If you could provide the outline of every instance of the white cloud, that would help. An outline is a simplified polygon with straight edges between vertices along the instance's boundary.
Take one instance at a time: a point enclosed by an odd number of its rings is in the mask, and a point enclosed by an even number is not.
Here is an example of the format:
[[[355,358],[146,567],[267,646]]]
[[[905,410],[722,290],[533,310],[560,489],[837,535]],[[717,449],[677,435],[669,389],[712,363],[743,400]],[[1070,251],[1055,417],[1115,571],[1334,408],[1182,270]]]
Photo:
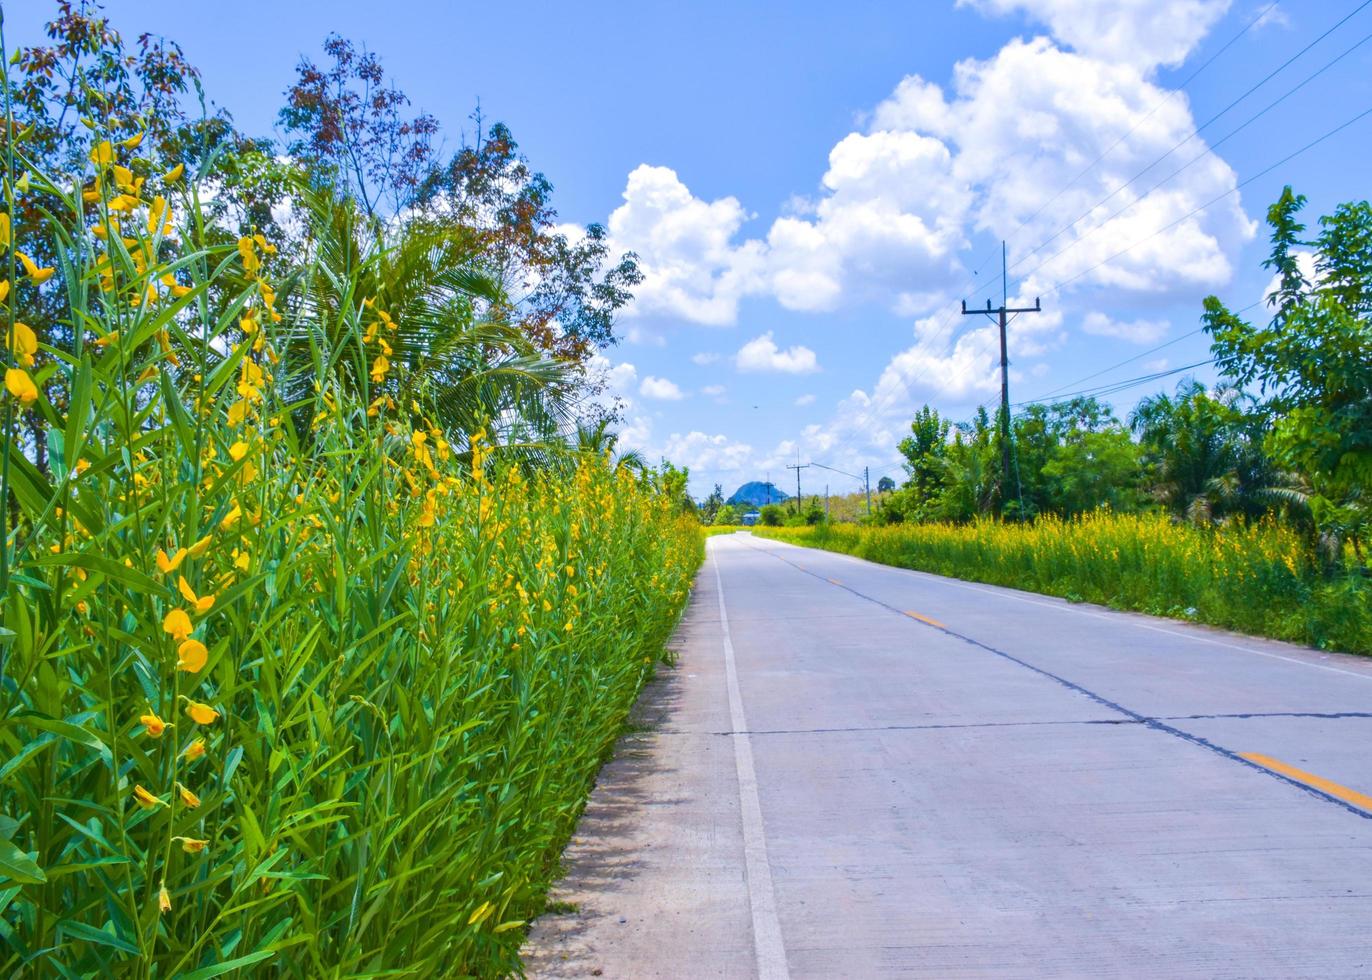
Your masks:
[[[746,467],[753,456],[753,450],[750,444],[735,441],[722,434],[710,435],[701,431],[692,431],[684,435],[673,433],[665,443],[662,455],[678,466],[685,466],[699,473],[735,472]]]
[[[702,366],[706,366],[714,363],[718,361],[720,357],[719,353],[711,352],[702,352],[692,355],[691,359],[693,363]]]
[[[872,125],[935,134],[950,146],[952,173],[972,191],[967,224],[1011,242],[1012,273],[1024,279],[1022,290],[1030,296],[1057,294],[1059,282],[1074,290],[1098,284],[1153,294],[1219,287],[1233,275],[1230,258],[1257,230],[1239,205],[1235,172],[1197,137],[1150,172],[1147,168],[1195,131],[1186,99],[1156,86],[1128,64],[1061,50],[1045,38],[1011,41],[991,59],[959,62],[948,94],[922,78],[909,77],[872,113]],[[1147,174],[1135,184],[1124,186],[1144,170]]]
[[[775,372],[799,374],[810,373],[820,370],[814,350],[798,345],[783,351],[774,343],[773,332],[769,331],[745,344],[735,355],[735,362],[738,370],[746,372]]]
[[[795,398],[794,405],[798,407],[804,407],[814,403],[815,399],[815,395],[811,393],[807,393]]]
[[[1260,30],[1266,27],[1274,26],[1286,28],[1291,26],[1291,21],[1289,16],[1279,4],[1275,4],[1263,10],[1253,25],[1254,30]]]
[[[707,396],[716,397],[724,394],[726,390],[725,386],[716,384],[706,386],[701,389],[701,393]]]
[[[636,251],[645,280],[634,290],[633,312],[670,314],[700,323],[720,325],[734,322],[739,298],[754,290],[762,246],[757,241],[734,245],[732,240],[749,216],[733,196],[707,202],[694,197],[672,168],[642,164],[629,174],[623,197],[624,201],[608,218],[608,229],[616,247]]]
[[[989,59],[959,61],[947,88],[915,75],[906,78],[867,116],[866,131],[849,133],[833,146],[815,199],[791,202],[762,237],[741,237],[749,215],[732,196],[709,202],[695,197],[672,169],[642,165],[630,173],[622,204],[609,218],[615,246],[638,251],[645,274],[631,313],[669,315],[707,324],[732,324],[745,297],[767,295],[791,310],[820,311],[875,298],[903,315],[916,315],[964,273],[959,256],[975,233],[1011,240],[1012,269],[1030,296],[1102,285],[1155,295],[1218,288],[1232,277],[1231,257],[1257,231],[1240,206],[1235,172],[1196,137],[1158,164],[1158,160],[1195,132],[1186,95],[1161,88],[1135,60],[1116,56],[1110,38],[1073,52],[1041,38],[1012,40]],[[1154,0],[1118,0],[1124,25],[1142,21],[1183,51],[1199,38],[1225,4],[1216,0],[1158,0],[1178,21],[1148,14]],[[1078,7],[1107,8],[1096,0],[976,0],[986,11],[1031,10],[1050,20]]]
[[[1171,326],[1166,320],[1138,320],[1129,322],[1117,321],[1103,313],[1093,311],[1086,316],[1082,323],[1082,329],[1085,333],[1121,339],[1129,342],[1142,344],[1155,342],[1165,336]]]
[[[667,379],[649,375],[644,378],[639,387],[639,393],[647,398],[662,400],[680,400],[686,397],[684,393],[677,384]]]
[[[1231,0],[1037,0],[958,0],[960,6],[972,6],[990,13],[1003,14],[1021,12],[1045,24],[1057,39],[1087,55],[1148,69],[1161,65],[1173,66],[1182,62],[1230,6]]]

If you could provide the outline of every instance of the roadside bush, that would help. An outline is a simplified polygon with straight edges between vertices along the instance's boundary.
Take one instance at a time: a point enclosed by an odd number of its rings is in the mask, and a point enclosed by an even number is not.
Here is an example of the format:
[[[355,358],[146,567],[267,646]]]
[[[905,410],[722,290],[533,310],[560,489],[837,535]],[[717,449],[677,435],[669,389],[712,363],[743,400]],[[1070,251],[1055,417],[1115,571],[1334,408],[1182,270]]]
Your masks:
[[[90,150],[95,178],[73,189],[35,174],[24,182],[47,210],[60,268],[29,269],[5,234],[11,277],[3,487],[12,551],[4,551],[0,684],[0,971],[7,975],[211,977],[243,969],[254,976],[497,975],[516,970],[522,930],[541,898],[596,772],[675,621],[702,553],[699,529],[647,481],[592,454],[501,462],[483,429],[447,431],[421,381],[398,399],[393,381],[407,369],[395,319],[357,285],[378,260],[361,247],[341,257],[321,251],[276,280],[272,244],[259,235],[218,242],[200,219],[198,189],[180,172],[134,176],[128,149],[100,140]],[[18,326],[36,289],[65,291],[72,329],[38,337]],[[42,420],[42,446],[13,434],[21,412]]]

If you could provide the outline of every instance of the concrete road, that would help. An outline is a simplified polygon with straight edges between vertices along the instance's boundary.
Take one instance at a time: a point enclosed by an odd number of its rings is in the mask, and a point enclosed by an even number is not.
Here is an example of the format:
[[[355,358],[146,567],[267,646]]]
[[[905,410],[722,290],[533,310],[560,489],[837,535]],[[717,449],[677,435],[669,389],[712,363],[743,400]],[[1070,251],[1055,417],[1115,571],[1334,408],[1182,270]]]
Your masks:
[[[715,539],[675,645],[681,660],[644,693],[638,726],[606,769],[565,858],[568,874],[552,896],[560,904],[535,924],[525,953],[531,975],[547,977],[1372,977],[1372,662],[882,566],[739,534]]]

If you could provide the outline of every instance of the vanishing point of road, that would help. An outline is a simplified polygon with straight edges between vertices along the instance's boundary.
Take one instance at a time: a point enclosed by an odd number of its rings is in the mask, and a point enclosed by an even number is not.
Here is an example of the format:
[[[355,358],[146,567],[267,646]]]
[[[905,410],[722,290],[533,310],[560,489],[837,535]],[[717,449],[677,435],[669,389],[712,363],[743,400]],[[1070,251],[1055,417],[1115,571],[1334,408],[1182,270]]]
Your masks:
[[[1372,977],[1372,794],[1372,662],[899,569],[739,534],[715,538],[674,644],[680,660],[646,689],[632,730],[606,768],[564,858],[568,872],[525,949],[535,977],[1167,977]]]

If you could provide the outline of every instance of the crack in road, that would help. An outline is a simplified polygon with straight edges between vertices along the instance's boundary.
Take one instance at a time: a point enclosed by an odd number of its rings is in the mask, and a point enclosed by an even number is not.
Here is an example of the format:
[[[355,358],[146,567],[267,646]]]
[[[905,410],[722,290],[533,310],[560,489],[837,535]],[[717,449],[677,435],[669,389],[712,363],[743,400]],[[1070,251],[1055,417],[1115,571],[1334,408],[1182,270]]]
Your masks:
[[[935,630],[1029,670],[1126,717],[1129,721],[1200,747],[1230,761],[1293,787],[1309,795],[1347,811],[1365,820],[1372,820],[1372,814],[1331,794],[1248,760],[1238,753],[1205,738],[1170,724],[1164,719],[1150,717],[1126,707],[1078,683],[946,626],[911,618],[906,611],[860,591],[847,584],[812,571],[787,559],[775,551],[748,543],[747,547],[776,559],[802,573],[881,607],[909,621],[920,622],[926,628]],[[1182,718],[1177,720],[1202,720]]]

